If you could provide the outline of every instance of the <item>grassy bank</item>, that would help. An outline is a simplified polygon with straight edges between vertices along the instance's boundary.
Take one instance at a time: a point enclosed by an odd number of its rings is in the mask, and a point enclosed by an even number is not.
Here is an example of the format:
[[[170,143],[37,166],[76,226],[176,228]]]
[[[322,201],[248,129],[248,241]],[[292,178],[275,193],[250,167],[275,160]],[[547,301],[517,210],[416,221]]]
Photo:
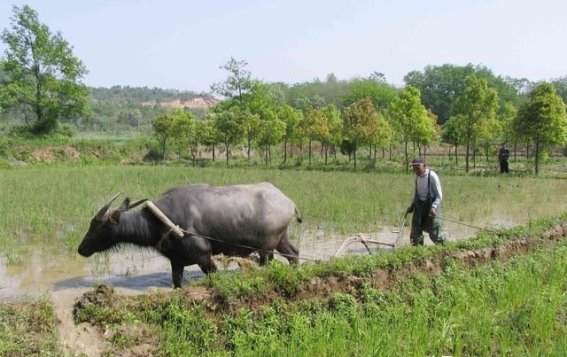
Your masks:
[[[52,307],[49,302],[43,301],[12,303],[4,303],[0,302],[0,356],[63,356],[63,351],[59,343],[59,339],[57,327],[58,322]]]
[[[497,235],[482,235],[476,239],[440,247],[401,249],[393,253],[361,258],[341,258],[328,263],[291,267],[275,262],[269,268],[234,274],[215,274],[197,286],[185,290],[134,297],[117,296],[109,287],[100,286],[77,306],[76,319],[112,329],[109,353],[120,353],[142,344],[156,346],[145,351],[148,355],[272,356],[336,356],[359,355],[364,356],[483,355],[564,355],[567,351],[567,299],[565,295],[567,266],[566,215],[554,218],[535,222],[530,226],[502,232]]]

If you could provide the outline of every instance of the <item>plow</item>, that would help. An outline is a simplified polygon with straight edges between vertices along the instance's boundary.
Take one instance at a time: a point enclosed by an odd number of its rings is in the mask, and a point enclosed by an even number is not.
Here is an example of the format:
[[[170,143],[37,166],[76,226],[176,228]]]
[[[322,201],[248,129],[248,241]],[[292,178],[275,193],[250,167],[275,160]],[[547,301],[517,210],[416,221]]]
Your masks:
[[[400,242],[403,236],[404,229],[405,223],[408,213],[406,213],[401,219],[397,228],[390,233],[396,234],[396,240],[392,243],[383,241],[359,234],[356,236],[350,237],[344,240],[342,244],[333,256],[338,257],[347,247],[353,244],[358,243],[362,244],[365,247],[369,254],[372,254],[372,252],[369,245],[373,245],[381,247],[389,247],[392,249],[396,248]]]

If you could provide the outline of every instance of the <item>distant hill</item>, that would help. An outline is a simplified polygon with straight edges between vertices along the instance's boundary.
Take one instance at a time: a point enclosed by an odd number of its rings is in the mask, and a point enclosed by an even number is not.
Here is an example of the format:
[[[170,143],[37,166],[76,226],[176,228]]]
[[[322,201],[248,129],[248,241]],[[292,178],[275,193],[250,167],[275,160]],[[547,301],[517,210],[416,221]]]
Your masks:
[[[208,93],[197,93],[190,91],[180,91],[176,90],[144,87],[114,86],[109,88],[100,87],[96,88],[90,87],[91,92],[90,101],[93,115],[78,122],[79,129],[87,131],[125,131],[152,132],[151,124],[155,117],[174,108],[185,108],[199,118],[211,107],[220,101]]]
[[[178,108],[201,109],[205,110],[219,102],[220,101],[210,95],[204,94],[206,95],[199,96],[185,100],[181,99],[176,99],[160,101],[156,101],[154,100],[140,103],[144,106],[151,106],[160,105],[165,107]]]
[[[209,93],[197,93],[190,91],[181,91],[170,89],[153,88],[143,87],[114,86],[110,88],[97,87],[99,88],[91,88],[91,97],[93,102],[104,103],[111,105],[120,105],[135,106],[140,105],[144,107],[149,107],[160,106],[172,108],[184,108],[202,110],[206,110],[220,101]]]

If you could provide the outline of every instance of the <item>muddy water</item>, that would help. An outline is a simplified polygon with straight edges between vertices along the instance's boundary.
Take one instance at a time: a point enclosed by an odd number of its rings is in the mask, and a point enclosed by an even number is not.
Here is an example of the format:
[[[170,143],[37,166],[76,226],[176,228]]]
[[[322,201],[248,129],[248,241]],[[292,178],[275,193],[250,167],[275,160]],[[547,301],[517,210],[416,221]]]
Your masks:
[[[50,296],[56,298],[68,293],[78,295],[99,283],[109,283],[122,293],[135,294],[158,289],[169,289],[171,285],[171,273],[169,261],[152,251],[130,247],[106,254],[96,254],[87,259],[75,254],[48,254],[41,250],[32,250],[22,263],[8,265],[5,257],[0,256],[0,300],[18,300],[24,297]],[[367,248],[359,241],[352,239],[349,245],[344,242],[349,238],[362,237],[372,242],[367,245],[373,252],[391,250],[394,243],[400,246],[409,244],[409,227],[404,227],[402,237],[397,233],[398,227],[385,227],[379,231],[371,233],[354,233],[350,235],[334,235],[321,230],[313,232],[304,232],[294,243],[299,249],[304,262],[324,260],[334,256],[340,249],[340,255],[351,254],[368,254]],[[469,227],[446,224],[446,228],[451,240],[467,238],[475,234],[477,229]],[[189,284],[191,280],[200,279],[203,275],[197,266],[186,267],[184,285]],[[426,245],[432,243],[426,237]]]
[[[121,294],[138,294],[153,291],[171,289],[171,273],[169,261],[153,251],[130,247],[106,254],[96,254],[90,258],[83,258],[76,254],[50,254],[42,250],[32,250],[22,264],[7,264],[5,257],[0,256],[0,300],[17,301],[28,298],[46,297],[50,299],[60,322],[59,331],[63,347],[71,353],[80,353],[87,356],[99,356],[106,347],[105,333],[85,324],[75,326],[72,315],[73,306],[77,299],[97,284],[103,283],[110,284]],[[368,249],[374,254],[387,251],[409,244],[409,227],[403,227],[401,236],[398,232],[400,227],[385,227],[377,232],[346,235],[336,235],[320,230],[298,234],[300,237],[293,242],[299,249],[302,262],[309,262],[329,259],[337,254],[341,255],[354,254],[369,254]],[[465,226],[448,224],[445,228],[451,240],[464,239],[475,234],[477,229]],[[197,266],[185,267],[184,287],[193,280],[202,278],[203,274]],[[357,238],[364,238],[370,242],[367,249]],[[433,243],[426,237],[426,245]],[[280,261],[285,258],[276,256]],[[232,269],[236,266],[228,265]]]

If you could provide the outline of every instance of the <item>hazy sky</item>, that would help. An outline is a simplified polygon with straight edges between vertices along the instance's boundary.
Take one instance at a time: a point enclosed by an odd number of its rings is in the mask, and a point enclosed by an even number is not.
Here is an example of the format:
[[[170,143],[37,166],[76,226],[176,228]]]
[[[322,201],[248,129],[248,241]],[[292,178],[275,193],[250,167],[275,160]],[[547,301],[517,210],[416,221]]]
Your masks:
[[[12,5],[28,5],[38,12],[40,21],[48,26],[53,33],[60,31],[65,39],[73,46],[75,55],[83,61],[89,71],[83,82],[94,87],[120,85],[158,87],[200,92],[209,90],[211,84],[225,79],[229,73],[218,68],[231,58],[246,60],[253,77],[269,82],[282,81],[290,84],[324,78],[332,72],[340,79],[366,77],[375,71],[382,72],[390,83],[403,86],[403,76],[413,70],[423,70],[425,66],[449,63],[457,65],[480,64],[492,69],[495,74],[532,80],[547,80],[567,75],[567,0],[349,0],[198,0],[97,0],[0,0],[0,29],[8,28],[12,14]]]

